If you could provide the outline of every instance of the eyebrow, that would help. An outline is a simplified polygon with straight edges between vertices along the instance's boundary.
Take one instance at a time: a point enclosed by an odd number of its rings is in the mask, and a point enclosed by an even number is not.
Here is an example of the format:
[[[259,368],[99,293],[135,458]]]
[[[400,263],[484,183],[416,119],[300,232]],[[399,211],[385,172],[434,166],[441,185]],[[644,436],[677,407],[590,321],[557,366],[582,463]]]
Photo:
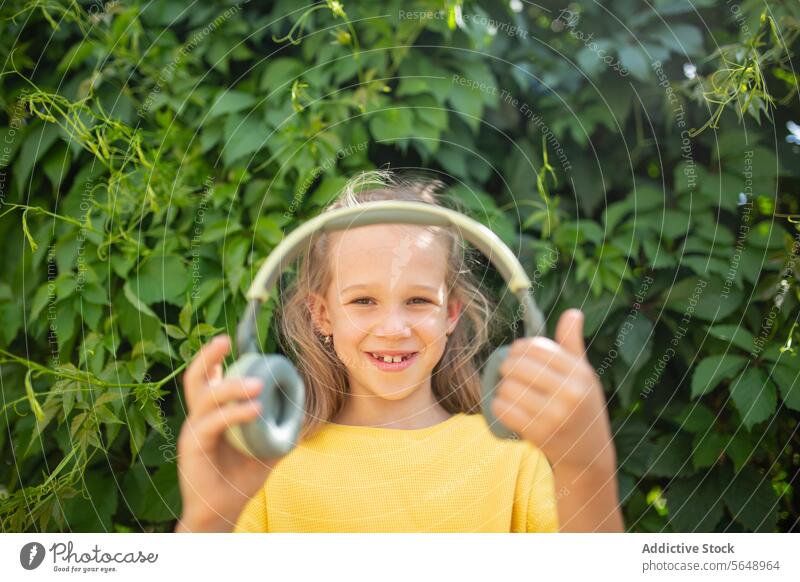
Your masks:
[[[428,291],[432,293],[438,293],[439,289],[423,284],[414,284],[409,286],[409,288],[414,289],[420,289]],[[356,284],[348,287],[342,290],[342,294],[352,290],[361,289],[368,289],[371,287],[365,284]]]

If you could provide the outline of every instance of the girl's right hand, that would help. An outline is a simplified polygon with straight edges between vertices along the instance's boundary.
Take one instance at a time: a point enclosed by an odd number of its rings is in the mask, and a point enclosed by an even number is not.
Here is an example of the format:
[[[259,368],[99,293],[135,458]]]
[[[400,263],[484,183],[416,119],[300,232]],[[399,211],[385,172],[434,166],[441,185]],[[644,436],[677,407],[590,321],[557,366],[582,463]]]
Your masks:
[[[236,402],[256,397],[264,387],[262,381],[254,378],[223,378],[222,361],[230,349],[230,339],[226,336],[217,336],[200,350],[184,374],[184,389],[188,410],[188,415],[181,429],[177,444],[178,454],[177,459],[179,482],[183,505],[181,518],[175,531],[231,532],[245,505],[263,485],[273,467],[280,459],[256,459],[240,452],[228,443],[224,433],[229,426],[256,419],[260,412],[260,403],[255,400]]]

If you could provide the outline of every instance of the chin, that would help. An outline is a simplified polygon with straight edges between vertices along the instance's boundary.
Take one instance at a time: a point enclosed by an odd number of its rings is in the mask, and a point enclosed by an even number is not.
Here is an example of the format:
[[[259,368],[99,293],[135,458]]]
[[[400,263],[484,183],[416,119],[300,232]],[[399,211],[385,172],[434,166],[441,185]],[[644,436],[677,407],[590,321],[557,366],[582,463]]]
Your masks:
[[[382,385],[382,389],[378,390],[370,389],[370,392],[374,395],[384,400],[393,401],[397,401],[402,400],[414,393],[418,388],[418,383],[411,386],[406,386],[392,390],[387,390],[385,381]],[[366,385],[375,385],[371,382]]]

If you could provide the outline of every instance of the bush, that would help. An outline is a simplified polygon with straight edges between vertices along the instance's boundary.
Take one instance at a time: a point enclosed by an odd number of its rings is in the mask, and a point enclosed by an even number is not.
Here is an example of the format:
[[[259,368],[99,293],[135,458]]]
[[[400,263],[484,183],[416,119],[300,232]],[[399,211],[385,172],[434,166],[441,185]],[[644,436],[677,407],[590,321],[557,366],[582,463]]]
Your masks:
[[[0,38],[6,59],[0,84],[3,105],[0,227],[3,279],[0,283],[0,376],[3,400],[0,511],[3,531],[170,531],[180,511],[174,444],[185,410],[178,378],[197,348],[215,333],[233,333],[254,271],[287,231],[316,214],[353,172],[383,166],[428,168],[450,183],[450,192],[516,250],[537,282],[536,297],[551,322],[568,306],[584,310],[591,358],[607,390],[614,425],[626,522],[629,531],[786,531],[797,528],[798,422],[800,361],[796,353],[798,317],[798,131],[790,104],[798,97],[791,59],[797,44],[800,9],[792,2],[720,4],[708,0],[657,2],[658,11],[627,13],[628,2],[545,4],[480,2],[321,2],[301,11],[292,3],[179,2],[6,2]],[[268,350],[277,345],[268,321],[273,305],[262,316],[260,332]]]

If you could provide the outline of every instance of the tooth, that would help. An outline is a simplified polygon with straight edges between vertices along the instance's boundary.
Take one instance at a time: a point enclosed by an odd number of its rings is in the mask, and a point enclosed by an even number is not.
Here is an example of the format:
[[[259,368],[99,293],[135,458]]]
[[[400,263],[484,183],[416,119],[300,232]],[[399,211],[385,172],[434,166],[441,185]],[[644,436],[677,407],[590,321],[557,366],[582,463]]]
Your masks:
[[[375,358],[383,361],[386,363],[398,363],[404,361],[409,358],[412,354],[408,354],[401,356],[382,355],[374,352],[370,354]]]

